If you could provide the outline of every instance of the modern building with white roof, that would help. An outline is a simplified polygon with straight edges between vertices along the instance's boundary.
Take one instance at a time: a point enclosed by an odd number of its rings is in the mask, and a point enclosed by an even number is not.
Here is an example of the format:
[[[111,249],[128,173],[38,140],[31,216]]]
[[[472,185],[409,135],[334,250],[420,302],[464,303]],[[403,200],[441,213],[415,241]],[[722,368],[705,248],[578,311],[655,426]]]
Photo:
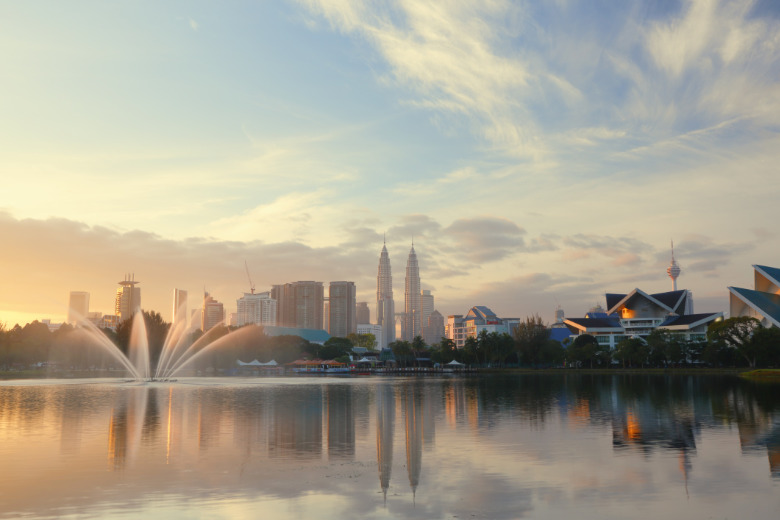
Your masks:
[[[706,331],[710,323],[723,317],[722,313],[694,314],[691,293],[685,289],[661,293],[649,294],[637,288],[626,294],[606,293],[607,311],[603,313],[588,313],[585,318],[568,318],[563,321],[573,335],[589,334],[595,337],[600,344],[607,345],[613,349],[621,340],[631,337],[643,338],[656,329],[665,329],[690,341],[701,341],[706,339]]]

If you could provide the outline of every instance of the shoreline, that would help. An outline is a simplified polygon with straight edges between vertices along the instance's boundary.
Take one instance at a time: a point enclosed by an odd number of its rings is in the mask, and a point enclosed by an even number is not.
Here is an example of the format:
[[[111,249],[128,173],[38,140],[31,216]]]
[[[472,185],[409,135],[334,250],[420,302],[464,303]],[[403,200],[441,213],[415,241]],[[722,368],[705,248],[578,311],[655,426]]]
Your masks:
[[[626,375],[659,376],[696,375],[733,376],[755,381],[780,382],[780,369],[718,368],[689,368],[682,367],[678,368],[550,368],[489,368],[471,369],[462,372],[418,371],[412,370],[371,374],[343,373],[331,375],[370,377],[374,375],[399,375],[403,376],[420,375],[464,375],[468,376],[481,375],[555,375]],[[20,371],[0,371],[0,380],[41,379],[81,379],[114,377],[121,378],[127,377],[114,371],[78,371],[54,374],[36,370],[24,370]],[[219,377],[229,378],[237,376],[227,375],[203,375],[204,378]],[[299,377],[306,374],[275,374],[282,377]],[[327,373],[319,373],[315,375],[327,375]],[[264,375],[254,376],[262,379]]]

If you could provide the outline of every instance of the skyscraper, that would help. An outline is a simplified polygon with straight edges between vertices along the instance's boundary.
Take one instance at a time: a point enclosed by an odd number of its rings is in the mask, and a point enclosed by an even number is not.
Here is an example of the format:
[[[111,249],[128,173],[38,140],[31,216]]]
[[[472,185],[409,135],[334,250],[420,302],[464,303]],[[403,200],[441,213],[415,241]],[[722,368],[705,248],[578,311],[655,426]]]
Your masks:
[[[141,308],[141,292],[140,288],[134,286],[140,282],[134,280],[134,275],[126,275],[123,281],[118,282],[120,286],[116,291],[115,308],[115,313],[118,317],[119,321],[123,321],[133,316],[133,314]]]
[[[424,330],[428,323],[428,319],[431,314],[434,310],[434,296],[432,295],[430,290],[421,290],[421,303],[422,315],[421,322],[423,330]]]
[[[407,261],[405,284],[405,306],[404,329],[404,340],[411,341],[417,336],[422,336],[422,311],[419,267],[413,243]]]
[[[175,288],[173,291],[172,324],[174,327],[183,321],[187,321],[187,291],[185,290]]]
[[[323,330],[323,314],[324,290],[322,282],[308,281],[295,282],[277,285],[272,285],[271,298],[277,300],[277,324],[284,327],[303,328]]]
[[[357,324],[370,324],[370,310],[367,302],[357,302],[356,320]]]
[[[70,294],[69,300],[68,323],[75,324],[80,321],[88,318],[89,310],[89,301],[90,295],[88,292],[80,291],[71,291]]]
[[[225,317],[223,304],[214,299],[207,291],[204,294],[203,310],[201,318],[201,329],[204,333],[224,321]]]
[[[395,340],[395,314],[393,296],[391,267],[388,253],[384,242],[381,252],[378,266],[377,287],[377,324],[382,327],[382,342],[378,346],[382,349]]]
[[[240,327],[248,324],[252,324],[272,326],[276,325],[277,317],[277,301],[271,298],[270,292],[263,292],[261,293],[244,293],[242,298],[237,299],[237,318],[236,325]]]
[[[354,282],[342,281],[330,282],[329,289],[329,335],[337,337],[346,337],[348,334],[356,332],[356,288]]]

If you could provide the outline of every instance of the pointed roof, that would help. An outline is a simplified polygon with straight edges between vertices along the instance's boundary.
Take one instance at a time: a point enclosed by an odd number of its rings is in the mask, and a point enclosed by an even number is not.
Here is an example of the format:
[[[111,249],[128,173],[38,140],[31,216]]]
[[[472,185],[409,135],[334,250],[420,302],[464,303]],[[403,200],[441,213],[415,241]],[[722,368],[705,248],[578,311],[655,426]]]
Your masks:
[[[704,324],[712,322],[723,316],[723,313],[719,312],[717,313],[710,313],[692,314],[680,316],[670,316],[659,325],[658,328],[664,328],[672,330],[685,330],[692,329]]]
[[[753,268],[760,273],[776,286],[780,287],[780,269],[767,266],[757,265],[753,265]]]
[[[765,292],[742,288],[728,287],[730,292],[746,304],[756,312],[765,317],[777,327],[780,327],[780,295]]]
[[[626,295],[616,303],[609,307],[606,313],[611,314],[617,312],[618,308],[627,304],[633,297],[638,296],[644,298],[658,306],[669,312],[673,312],[673,308],[654,297],[657,295],[651,295],[637,288],[636,288]],[[661,296],[667,293],[660,293]]]

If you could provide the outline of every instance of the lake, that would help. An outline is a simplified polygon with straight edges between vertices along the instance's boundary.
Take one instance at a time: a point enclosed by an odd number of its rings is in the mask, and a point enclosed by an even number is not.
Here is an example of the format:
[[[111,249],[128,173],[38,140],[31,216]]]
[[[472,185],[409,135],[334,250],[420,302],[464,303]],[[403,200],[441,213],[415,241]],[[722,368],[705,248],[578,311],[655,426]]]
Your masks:
[[[541,374],[460,376],[364,377],[192,378],[169,383],[133,383],[106,379],[0,381],[0,518],[269,518],[282,519],[448,518],[470,519],[559,518],[597,519],[614,518],[777,519],[780,509],[780,387],[715,376]]]

